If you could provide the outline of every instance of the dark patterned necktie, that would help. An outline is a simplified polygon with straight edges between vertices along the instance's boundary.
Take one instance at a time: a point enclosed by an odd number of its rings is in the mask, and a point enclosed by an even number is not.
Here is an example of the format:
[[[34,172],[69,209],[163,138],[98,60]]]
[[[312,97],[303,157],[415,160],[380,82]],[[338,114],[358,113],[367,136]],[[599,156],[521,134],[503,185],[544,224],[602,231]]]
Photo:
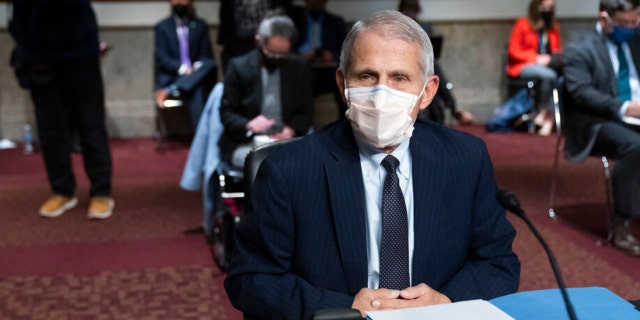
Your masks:
[[[380,280],[379,287],[384,288],[400,290],[410,287],[409,272],[408,229],[407,212],[404,197],[399,184],[399,180],[396,171],[400,162],[394,157],[389,155],[381,162],[387,173],[383,186],[382,203],[382,235],[380,249],[379,253],[380,257]]]

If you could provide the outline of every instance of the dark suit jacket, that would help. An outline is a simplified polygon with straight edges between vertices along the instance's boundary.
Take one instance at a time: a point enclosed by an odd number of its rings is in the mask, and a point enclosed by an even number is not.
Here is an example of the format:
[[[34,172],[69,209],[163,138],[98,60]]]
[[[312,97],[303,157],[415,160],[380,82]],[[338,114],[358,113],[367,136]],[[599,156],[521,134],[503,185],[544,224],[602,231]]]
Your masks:
[[[325,11],[323,20],[322,21],[322,32],[321,36],[322,44],[322,48],[331,51],[336,61],[339,61],[342,45],[347,33],[347,28],[344,20],[340,17]],[[293,14],[293,19],[297,29],[298,39],[295,46],[297,52],[300,46],[305,42],[308,30],[308,25],[304,7],[294,7]]]
[[[251,204],[236,234],[236,249],[225,287],[234,306],[247,314],[266,319],[309,319],[317,309],[350,307],[357,292],[367,286],[367,251],[365,194],[357,146],[349,122],[345,120],[328,126],[323,130],[284,147],[264,161],[257,174],[252,193]],[[415,244],[413,262],[412,284],[425,283],[456,301],[472,299],[488,299],[517,291],[520,265],[511,247],[515,232],[496,200],[496,189],[490,160],[485,145],[479,139],[434,123],[418,120],[410,142],[414,194]]]
[[[155,27],[155,48],[154,52],[155,60],[155,82],[154,89],[164,88],[174,84],[182,91],[190,92],[204,80],[207,79],[210,87],[215,83],[215,60],[209,36],[209,32],[207,24],[202,20],[196,17],[192,17],[188,23],[189,31],[189,54],[192,62],[200,61],[204,64],[199,70],[188,76],[181,76],[177,73],[181,65],[179,47],[179,42],[176,30],[176,22],[172,15],[159,22]],[[207,93],[212,89],[208,88]]]
[[[28,1],[12,1],[13,11],[8,25],[9,31],[26,60],[33,63],[46,63],[66,61],[84,58],[97,54],[99,49],[99,42],[98,27],[93,9],[89,0],[61,1],[32,0]]]
[[[604,121],[620,121],[619,111],[624,101],[617,97],[617,79],[609,56],[605,38],[596,32],[584,36],[580,41],[571,44],[565,49],[563,74],[565,79],[565,87],[569,98],[564,105],[566,130],[566,157],[575,161],[582,161],[590,154],[597,135]],[[640,66],[640,37],[637,33],[629,43],[636,69]]]
[[[232,59],[226,71],[224,83],[224,91],[220,107],[220,115],[224,130],[223,135],[220,140],[221,155],[223,159],[228,161],[238,145],[252,140],[246,136],[246,125],[252,119],[261,114],[263,96],[262,91],[261,62],[261,56],[258,49],[254,49],[245,55]],[[300,58],[292,55],[280,68],[282,115],[283,122],[294,130],[298,136],[305,135],[312,123],[314,109],[311,85],[310,74],[307,64]]]

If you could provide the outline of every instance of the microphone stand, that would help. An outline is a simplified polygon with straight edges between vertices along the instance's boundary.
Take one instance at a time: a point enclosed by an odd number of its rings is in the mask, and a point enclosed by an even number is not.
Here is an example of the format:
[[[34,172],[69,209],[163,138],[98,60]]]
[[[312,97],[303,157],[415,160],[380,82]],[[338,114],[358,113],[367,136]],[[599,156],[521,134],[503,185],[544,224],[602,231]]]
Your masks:
[[[509,191],[500,190],[498,193],[498,200],[502,207],[520,217],[528,226],[543,247],[548,257],[562,296],[570,319],[573,320],[578,320],[569,298],[565,284],[563,280],[557,263],[555,257],[546,242],[527,216],[520,206],[520,204],[513,193]]]

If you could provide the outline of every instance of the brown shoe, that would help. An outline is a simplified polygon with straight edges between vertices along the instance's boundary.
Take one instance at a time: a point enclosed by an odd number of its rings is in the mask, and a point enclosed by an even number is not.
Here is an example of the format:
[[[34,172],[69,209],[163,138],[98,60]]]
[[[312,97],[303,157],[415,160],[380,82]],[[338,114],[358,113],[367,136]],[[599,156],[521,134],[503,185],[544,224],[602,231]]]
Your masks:
[[[628,254],[634,256],[640,256],[640,241],[632,235],[630,226],[628,220],[625,223],[614,227],[612,231],[612,242],[615,247]]]
[[[59,216],[66,211],[76,206],[77,202],[77,197],[70,197],[54,194],[47,200],[43,203],[39,210],[39,214],[44,217],[48,217],[51,218]]]
[[[114,206],[114,202],[113,198],[104,196],[95,196],[90,198],[88,213],[88,219],[104,219],[108,218],[112,215]]]

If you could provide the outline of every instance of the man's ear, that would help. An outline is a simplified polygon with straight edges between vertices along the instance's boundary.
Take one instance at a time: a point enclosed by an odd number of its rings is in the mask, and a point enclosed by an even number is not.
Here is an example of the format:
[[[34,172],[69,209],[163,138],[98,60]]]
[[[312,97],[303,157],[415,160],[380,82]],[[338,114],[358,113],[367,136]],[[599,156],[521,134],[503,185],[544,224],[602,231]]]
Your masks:
[[[342,99],[347,104],[347,100],[344,94],[345,84],[345,76],[344,72],[340,69],[337,69],[336,74],[335,76],[337,85],[339,89],[340,95]]]
[[[425,87],[424,93],[420,99],[420,110],[423,110],[428,107],[431,102],[435,96],[437,92],[439,85],[439,76],[433,75],[428,77]]]

